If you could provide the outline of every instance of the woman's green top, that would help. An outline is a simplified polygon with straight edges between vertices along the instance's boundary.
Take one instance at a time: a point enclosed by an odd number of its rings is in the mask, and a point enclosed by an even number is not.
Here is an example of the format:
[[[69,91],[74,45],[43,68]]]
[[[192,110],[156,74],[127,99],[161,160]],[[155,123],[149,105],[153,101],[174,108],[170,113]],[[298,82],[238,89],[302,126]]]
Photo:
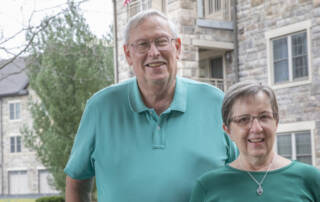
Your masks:
[[[246,171],[236,169],[227,165],[223,167],[206,173],[199,178],[192,193],[191,202],[257,202],[261,201],[268,202],[320,202],[320,170],[309,165],[297,161],[293,161],[289,165],[279,169],[271,171],[268,173],[262,185],[263,191],[262,195],[258,195],[257,192],[258,185],[248,174]],[[259,183],[266,172],[250,172]]]

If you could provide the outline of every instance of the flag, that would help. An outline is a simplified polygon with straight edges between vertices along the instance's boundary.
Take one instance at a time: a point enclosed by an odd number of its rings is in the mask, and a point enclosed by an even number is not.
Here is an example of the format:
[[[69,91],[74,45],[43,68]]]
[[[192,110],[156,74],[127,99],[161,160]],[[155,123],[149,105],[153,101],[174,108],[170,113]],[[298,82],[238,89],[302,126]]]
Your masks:
[[[129,4],[131,0],[124,0],[124,6],[128,5]]]

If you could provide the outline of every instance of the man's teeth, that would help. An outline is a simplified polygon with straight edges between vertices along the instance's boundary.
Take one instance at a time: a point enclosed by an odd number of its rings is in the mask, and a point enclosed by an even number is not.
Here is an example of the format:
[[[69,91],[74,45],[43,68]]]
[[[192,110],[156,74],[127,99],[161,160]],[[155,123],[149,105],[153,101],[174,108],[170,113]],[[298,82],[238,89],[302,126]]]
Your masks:
[[[252,143],[262,142],[264,139],[262,138],[258,138],[256,139],[249,139],[248,141]]]
[[[150,67],[157,67],[165,63],[160,62],[158,63],[151,63],[147,65]]]

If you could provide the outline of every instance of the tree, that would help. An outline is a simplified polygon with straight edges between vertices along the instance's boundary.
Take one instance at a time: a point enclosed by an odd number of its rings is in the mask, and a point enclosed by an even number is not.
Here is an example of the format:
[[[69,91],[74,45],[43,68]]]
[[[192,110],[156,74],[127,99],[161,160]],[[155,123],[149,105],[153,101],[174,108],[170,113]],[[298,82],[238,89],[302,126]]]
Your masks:
[[[26,146],[37,152],[37,156],[42,163],[52,174],[54,179],[53,184],[57,189],[64,192],[65,186],[65,175],[63,171],[69,156],[81,116],[88,98],[95,92],[100,89],[113,83],[113,55],[112,38],[109,37],[102,40],[97,39],[90,31],[81,14],[78,6],[71,2],[61,15],[53,18],[45,18],[42,22],[44,28],[36,35],[30,29],[27,34],[27,38],[33,37],[29,50],[30,58],[28,66],[28,73],[30,86],[39,99],[30,101],[30,106],[33,122],[32,129],[25,126],[22,131]]]
[[[9,36],[5,37],[3,33],[3,30],[0,30],[0,52],[12,56],[11,58],[6,60],[4,63],[0,64],[0,69],[4,68],[6,66],[11,63],[12,63],[18,58],[25,55],[27,53],[27,49],[31,47],[30,46],[33,41],[34,36],[35,36],[50,22],[50,18],[48,20],[47,18],[47,23],[42,23],[41,25],[35,26],[34,26],[30,24],[32,20],[34,14],[41,12],[45,10],[51,10],[58,7],[62,6],[64,4],[61,4],[53,7],[39,10],[33,10],[28,20],[28,21],[27,25],[21,24],[22,28],[20,30],[13,34]],[[19,44],[18,46],[14,47],[9,47],[11,48],[6,47],[6,43],[10,41],[15,40],[20,35],[25,33],[26,31],[30,31],[29,35],[29,40],[24,44]],[[81,0],[76,2],[76,4],[80,5],[81,4],[88,1],[89,0]],[[61,14],[61,12],[59,12],[53,16],[51,16],[52,19],[53,18]],[[6,76],[0,78],[0,80],[5,78],[11,75],[4,75]],[[14,51],[10,50],[14,48]],[[30,34],[31,32],[32,34],[31,36]]]

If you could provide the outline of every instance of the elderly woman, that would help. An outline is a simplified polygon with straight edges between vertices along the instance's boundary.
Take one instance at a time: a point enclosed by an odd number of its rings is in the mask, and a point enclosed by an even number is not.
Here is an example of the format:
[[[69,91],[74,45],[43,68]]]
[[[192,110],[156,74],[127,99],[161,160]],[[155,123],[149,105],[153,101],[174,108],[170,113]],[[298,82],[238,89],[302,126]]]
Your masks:
[[[312,166],[296,161],[289,160],[275,153],[273,149],[279,119],[278,112],[278,107],[275,95],[270,87],[250,81],[245,81],[232,86],[226,94],[224,100],[222,108],[223,124],[223,128],[226,132],[236,144],[240,153],[237,159],[231,163],[221,168],[208,172],[199,178],[192,194],[191,202],[214,202],[218,201],[229,202],[277,201],[278,202],[283,201],[294,202],[301,201],[320,202],[320,171]]]

